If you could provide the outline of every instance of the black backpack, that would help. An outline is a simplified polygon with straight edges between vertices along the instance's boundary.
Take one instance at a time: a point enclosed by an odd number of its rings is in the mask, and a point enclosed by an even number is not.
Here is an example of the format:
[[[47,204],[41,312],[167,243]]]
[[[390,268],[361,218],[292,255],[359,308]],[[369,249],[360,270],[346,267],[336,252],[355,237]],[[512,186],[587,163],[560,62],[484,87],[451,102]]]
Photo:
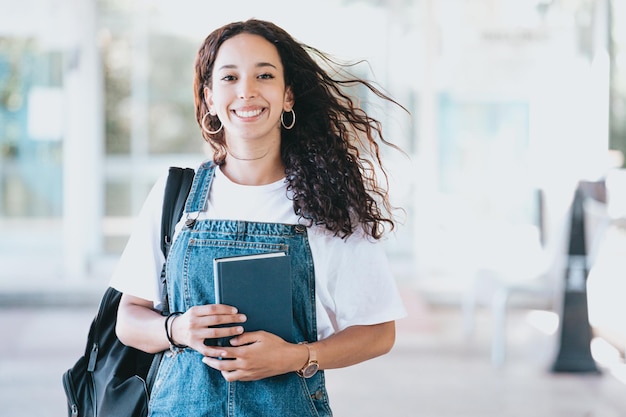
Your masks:
[[[97,315],[93,319],[89,331],[84,355],[69,369],[63,374],[63,385],[68,403],[68,417],[147,417],[149,396],[163,353],[149,354],[122,344],[117,337],[115,331],[118,307],[122,293],[109,286],[102,297]],[[180,218],[194,177],[194,170],[189,168],[170,167],[164,196],[161,235],[161,248],[167,259],[174,227]],[[163,313],[167,316],[167,290],[163,287]],[[166,286],[164,265],[161,275],[161,285]]]

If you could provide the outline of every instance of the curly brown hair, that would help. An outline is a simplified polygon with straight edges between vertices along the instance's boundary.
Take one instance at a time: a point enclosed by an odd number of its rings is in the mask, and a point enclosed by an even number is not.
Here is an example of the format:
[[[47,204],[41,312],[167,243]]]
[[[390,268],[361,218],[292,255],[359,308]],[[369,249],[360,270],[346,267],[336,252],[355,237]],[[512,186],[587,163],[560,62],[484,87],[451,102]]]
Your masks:
[[[291,130],[282,128],[281,151],[288,187],[293,200],[294,212],[312,224],[324,226],[336,235],[344,238],[352,234],[359,225],[373,238],[380,239],[388,226],[391,231],[395,226],[388,195],[387,174],[382,165],[378,141],[394,148],[399,148],[384,139],[380,122],[367,114],[345,90],[360,84],[380,98],[395,104],[406,111],[404,107],[367,81],[351,75],[346,69],[352,64],[340,64],[319,50],[299,42],[274,23],[252,19],[246,21],[228,24],[212,32],[200,47],[195,64],[194,92],[197,124],[203,127],[203,119],[209,110],[204,99],[204,87],[211,88],[213,67],[219,48],[226,40],[243,33],[261,36],[276,46],[284,68],[286,86],[291,88],[295,101],[293,109],[297,115],[297,122]],[[226,154],[224,131],[212,134],[201,128],[203,137],[211,146],[214,152],[213,159],[217,164],[223,164]],[[221,123],[217,117],[209,116],[204,122],[208,130],[217,130]],[[319,64],[327,65],[337,70],[333,78]],[[375,173],[379,169],[384,181],[380,184]]]

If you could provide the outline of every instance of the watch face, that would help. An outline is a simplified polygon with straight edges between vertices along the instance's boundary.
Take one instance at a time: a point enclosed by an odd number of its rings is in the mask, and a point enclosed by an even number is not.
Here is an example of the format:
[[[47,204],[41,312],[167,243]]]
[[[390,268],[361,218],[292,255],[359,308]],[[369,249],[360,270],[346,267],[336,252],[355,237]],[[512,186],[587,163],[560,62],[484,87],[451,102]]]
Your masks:
[[[309,378],[316,374],[320,366],[316,363],[310,363],[302,372],[303,377],[305,378]]]

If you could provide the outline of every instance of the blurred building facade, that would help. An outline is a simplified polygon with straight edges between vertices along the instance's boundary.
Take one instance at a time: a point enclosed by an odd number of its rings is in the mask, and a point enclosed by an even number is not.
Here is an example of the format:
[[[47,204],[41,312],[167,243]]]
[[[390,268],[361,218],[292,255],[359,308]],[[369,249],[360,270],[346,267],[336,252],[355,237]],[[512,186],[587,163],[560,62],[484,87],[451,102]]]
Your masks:
[[[482,0],[469,2],[458,0],[324,0],[304,12],[287,2],[239,2],[236,9],[211,2],[122,0],[0,0],[0,266],[0,285],[38,285],[43,278],[70,284],[106,276],[123,248],[132,227],[132,221],[154,181],[171,165],[194,165],[207,157],[193,114],[192,69],[196,49],[211,30],[227,22],[255,17],[274,21],[298,39],[345,60],[367,60],[370,64],[356,66],[361,75],[374,79],[409,109],[413,116],[379,106],[364,92],[362,99],[386,126],[390,138],[409,154],[384,151],[391,174],[391,189],[395,204],[406,209],[403,224],[387,245],[399,275],[441,288],[461,288],[480,254],[483,231],[513,224],[539,225],[537,188],[567,190],[580,178],[596,178],[607,172],[607,149],[623,146],[611,137],[624,134],[626,115],[626,66],[626,6],[624,1],[559,0],[548,1]]]

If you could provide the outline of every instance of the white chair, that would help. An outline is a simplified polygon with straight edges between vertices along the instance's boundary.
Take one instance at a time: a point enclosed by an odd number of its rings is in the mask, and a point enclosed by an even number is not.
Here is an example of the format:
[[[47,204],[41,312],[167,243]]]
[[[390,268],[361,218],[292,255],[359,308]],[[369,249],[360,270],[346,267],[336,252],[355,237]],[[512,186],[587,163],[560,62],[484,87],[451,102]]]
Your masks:
[[[489,257],[477,266],[470,286],[464,295],[462,305],[465,338],[469,340],[474,332],[476,309],[480,304],[489,308],[492,316],[491,362],[498,368],[504,364],[506,355],[506,332],[507,310],[514,296],[523,306],[552,310],[558,307],[565,270],[569,223],[569,210],[557,210],[558,205],[552,202],[546,203],[546,194],[542,192],[542,221],[540,225],[512,225],[508,227],[501,226],[500,230],[491,236],[490,241],[483,249],[489,253]]]
[[[506,237],[493,243],[495,257],[502,256],[499,262],[484,265],[477,268],[472,285],[467,291],[463,300],[464,328],[466,338],[470,338],[474,329],[474,318],[476,309],[479,304],[485,304],[490,308],[493,322],[492,328],[491,361],[494,366],[499,367],[504,364],[506,357],[506,317],[509,304],[514,296],[524,297],[525,307],[539,308],[560,312],[567,263],[571,221],[571,198],[564,209],[559,209],[558,202],[542,203],[545,235],[543,239],[535,238],[513,230],[505,231]],[[591,270],[597,248],[610,221],[606,203],[587,196],[583,201],[585,236],[587,255],[587,271]]]

